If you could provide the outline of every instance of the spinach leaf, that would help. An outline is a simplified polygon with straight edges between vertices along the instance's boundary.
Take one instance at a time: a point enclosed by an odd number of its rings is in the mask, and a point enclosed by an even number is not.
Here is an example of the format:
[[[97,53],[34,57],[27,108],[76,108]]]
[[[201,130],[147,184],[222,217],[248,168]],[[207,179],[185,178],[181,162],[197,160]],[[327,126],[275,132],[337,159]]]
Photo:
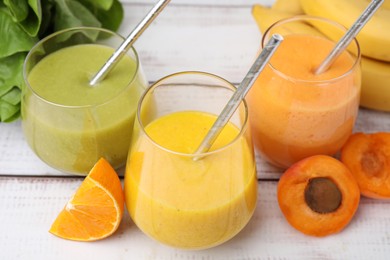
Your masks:
[[[27,0],[3,0],[4,3],[8,8],[14,20],[14,21],[18,22],[22,21],[27,18],[28,12],[28,5],[26,1]]]
[[[27,52],[18,53],[8,57],[0,59],[0,121],[7,122],[13,121],[13,120],[18,118],[20,113],[20,104],[21,88],[23,80],[22,72],[24,60]]]
[[[102,9],[106,11],[110,9],[115,1],[113,0],[78,0],[81,2],[85,5],[87,6],[88,5],[92,11],[94,8],[98,9]]]
[[[123,19],[124,11],[123,12],[123,7],[118,0],[114,0],[112,6],[106,11],[101,10],[97,10],[96,15],[97,18],[102,22],[102,26],[110,30],[114,31],[118,30],[119,27]]]
[[[41,0],[41,8],[42,16],[41,25],[38,33],[38,37],[41,39],[54,32],[54,26],[52,21],[53,17],[53,14],[55,10],[55,5],[54,0]]]
[[[72,0],[55,0],[56,4],[56,14],[54,18],[54,27],[55,31],[67,28],[74,27],[86,26],[95,27],[101,27],[101,23],[96,18],[87,8],[80,3],[76,1]]]
[[[42,18],[41,5],[41,1],[39,0],[28,0],[29,11],[28,14],[27,18],[22,21],[19,23],[20,25],[26,33],[33,37],[37,36],[40,26]]]
[[[10,122],[19,117],[20,113],[20,107],[17,105],[13,105],[1,99],[0,100],[0,121],[6,122]]]
[[[34,45],[38,41],[38,37],[32,37],[25,32],[19,25],[12,20],[12,18],[8,12],[1,8],[0,9],[0,58],[6,57],[14,54],[20,52],[29,51]]]
[[[1,101],[2,100],[12,105],[17,106],[21,101],[21,90],[17,87],[13,87],[9,92],[1,97]]]
[[[7,93],[9,91],[15,86],[20,87],[23,82],[23,77],[22,73],[24,60],[27,52],[22,53],[18,53],[8,57],[0,59],[0,97]]]

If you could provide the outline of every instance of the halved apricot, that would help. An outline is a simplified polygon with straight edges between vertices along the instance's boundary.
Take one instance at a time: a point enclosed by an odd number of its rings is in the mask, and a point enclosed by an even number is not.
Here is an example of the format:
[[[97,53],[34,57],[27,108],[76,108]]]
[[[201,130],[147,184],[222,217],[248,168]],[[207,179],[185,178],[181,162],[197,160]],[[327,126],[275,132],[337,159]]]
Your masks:
[[[305,234],[315,236],[324,236],[341,231],[350,221],[354,215],[358,207],[360,199],[360,192],[356,181],[346,166],[336,159],[332,157],[324,155],[315,155],[302,160],[296,163],[284,172],[279,181],[277,194],[279,206],[286,219],[293,227]]]
[[[390,199],[390,133],[380,132],[370,134],[358,133],[352,134],[341,150],[341,160],[349,169],[357,181],[362,195],[372,198],[386,199]]]

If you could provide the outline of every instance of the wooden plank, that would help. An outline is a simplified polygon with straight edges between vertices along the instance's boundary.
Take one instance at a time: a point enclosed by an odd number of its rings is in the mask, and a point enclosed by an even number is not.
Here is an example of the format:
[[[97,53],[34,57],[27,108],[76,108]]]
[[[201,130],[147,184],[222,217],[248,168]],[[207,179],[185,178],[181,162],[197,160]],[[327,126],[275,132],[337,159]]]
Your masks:
[[[323,238],[317,238],[304,235],[292,228],[285,220],[279,209],[276,198],[276,182],[264,181],[259,183],[258,204],[255,213],[250,222],[235,238],[220,246],[211,249],[200,251],[187,251],[171,248],[160,244],[150,239],[140,231],[126,214],[118,231],[110,237],[99,242],[85,243],[69,241],[58,238],[47,232],[51,224],[70,197],[81,183],[82,178],[3,178],[0,181],[0,216],[0,259],[68,259],[76,259],[89,258],[92,254],[94,259],[365,259],[369,257],[373,259],[386,259],[390,253],[390,239],[388,226],[390,225],[390,208],[388,202],[363,198],[359,209],[351,223],[341,233]]]

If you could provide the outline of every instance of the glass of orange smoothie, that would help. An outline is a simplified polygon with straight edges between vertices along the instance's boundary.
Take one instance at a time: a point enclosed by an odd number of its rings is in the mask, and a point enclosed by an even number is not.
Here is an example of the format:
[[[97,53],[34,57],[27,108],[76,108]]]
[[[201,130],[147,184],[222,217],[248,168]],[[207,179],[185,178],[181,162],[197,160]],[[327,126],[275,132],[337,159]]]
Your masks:
[[[108,59],[119,45],[123,42],[124,38],[113,32],[98,28],[71,28],[53,34],[43,39],[33,47],[27,56],[24,67],[24,75],[25,83],[22,99],[22,124],[25,136],[29,145],[39,158],[49,165],[64,172],[76,174],[86,174],[102,156],[116,168],[125,165],[131,138],[137,103],[142,93],[146,88],[146,81],[135,49],[130,49],[105,79],[95,86],[90,86],[89,81]]]
[[[182,72],[165,77],[158,81],[146,91],[140,101],[134,126],[134,134],[125,172],[125,199],[130,215],[138,227],[149,236],[160,242],[174,247],[188,249],[202,249],[219,245],[236,235],[249,221],[254,211],[257,199],[257,189],[256,166],[248,121],[247,104],[243,101],[227,125],[214,143],[210,151],[199,155],[194,153],[218,115],[229,100],[235,89],[233,85],[218,76],[201,72]]]
[[[351,43],[347,51],[343,52],[327,71],[316,76],[314,71],[330,52],[336,43],[346,31],[344,27],[334,22],[319,17],[298,16],[277,22],[266,31],[262,40],[263,47],[272,34],[277,33],[282,34],[285,39],[248,94],[247,98],[251,119],[250,123],[255,146],[264,158],[278,167],[287,168],[297,161],[309,156],[319,154],[335,155],[352,132],[358,111],[361,80],[360,65],[360,53],[359,46],[356,40]]]

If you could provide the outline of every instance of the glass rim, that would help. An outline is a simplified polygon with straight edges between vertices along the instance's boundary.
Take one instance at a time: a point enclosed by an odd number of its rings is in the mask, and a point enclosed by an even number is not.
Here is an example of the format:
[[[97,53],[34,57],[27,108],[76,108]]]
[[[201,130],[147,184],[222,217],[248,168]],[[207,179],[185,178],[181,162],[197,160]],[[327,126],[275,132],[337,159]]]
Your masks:
[[[360,63],[361,57],[361,53],[360,46],[355,36],[352,41],[356,46],[356,54],[351,54],[351,56],[354,60],[353,64],[347,71],[336,77],[327,79],[319,80],[308,80],[296,78],[285,73],[276,68],[269,62],[267,65],[277,74],[287,80],[299,83],[309,84],[313,84],[313,83],[318,85],[322,83],[329,83],[340,80],[340,79],[344,78],[353,73],[355,69]],[[270,26],[268,28],[264,33],[261,42],[262,49],[263,47],[264,49],[266,36],[269,36],[271,30],[280,25],[291,22],[300,21],[304,21],[315,20],[327,23],[336,27],[341,30],[345,31],[349,30],[346,27],[335,21],[322,17],[310,15],[296,15],[288,18],[281,19],[274,23]],[[330,38],[324,34],[325,37]],[[346,50],[347,51],[350,53],[350,51]]]
[[[133,52],[135,59],[136,65],[135,70],[132,76],[127,84],[121,91],[111,98],[102,102],[96,104],[78,105],[66,105],[51,101],[45,98],[38,94],[30,84],[28,80],[27,69],[27,63],[30,57],[35,50],[44,43],[61,34],[73,31],[77,31],[90,30],[103,32],[111,35],[117,37],[123,41],[126,39],[123,36],[116,32],[103,28],[97,27],[93,27],[81,26],[79,27],[74,27],[60,30],[49,35],[40,40],[31,48],[26,57],[23,63],[23,80],[25,84],[34,95],[41,100],[46,103],[58,107],[70,109],[77,109],[94,108],[102,106],[112,102],[123,94],[127,89],[127,88],[133,84],[140,69],[140,63],[139,56],[136,50],[133,46],[128,50]]]
[[[179,156],[191,158],[196,157],[202,158],[213,154],[218,153],[226,149],[238,141],[244,134],[247,131],[249,123],[249,113],[247,103],[245,98],[239,103],[243,105],[245,116],[241,127],[237,127],[239,131],[237,135],[229,142],[217,149],[210,151],[199,153],[188,153],[178,152],[165,147],[161,145],[155,141],[146,133],[145,128],[146,127],[141,121],[141,109],[144,99],[157,87],[164,81],[171,78],[178,76],[189,74],[197,75],[201,76],[205,76],[219,80],[228,85],[226,86],[217,86],[219,87],[231,90],[233,94],[233,92],[238,88],[232,84],[232,83],[221,77],[217,75],[211,73],[200,71],[193,70],[195,71],[183,71],[174,73],[163,77],[158,80],[151,85],[144,91],[139,100],[138,105],[136,119],[140,127],[140,131],[144,134],[151,143],[160,149],[172,154]],[[235,124],[232,125],[236,126]]]

